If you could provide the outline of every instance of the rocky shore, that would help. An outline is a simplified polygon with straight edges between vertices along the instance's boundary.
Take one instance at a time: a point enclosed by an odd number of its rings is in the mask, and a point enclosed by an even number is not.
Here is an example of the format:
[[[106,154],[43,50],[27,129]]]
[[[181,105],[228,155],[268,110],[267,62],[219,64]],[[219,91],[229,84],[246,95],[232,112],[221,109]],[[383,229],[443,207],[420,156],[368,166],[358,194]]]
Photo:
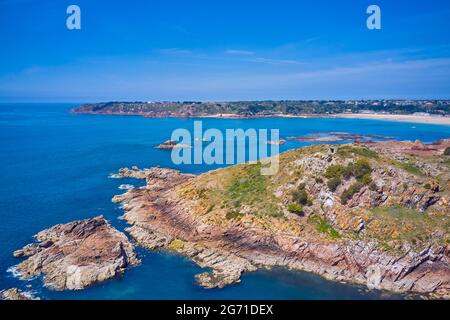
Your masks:
[[[39,300],[39,299],[28,293],[26,293],[16,288],[13,288],[9,289],[0,291],[0,300],[16,300],[14,301],[23,300]]]
[[[43,274],[45,285],[57,290],[78,290],[83,289],[93,284],[110,279],[122,273],[128,268],[135,266],[140,262],[134,251],[134,247],[124,234],[112,227],[101,215],[94,218],[56,225],[35,235],[37,242],[31,243],[14,252],[14,256],[19,258],[26,257],[27,259],[16,266],[16,270],[20,275],[22,279],[28,279]]]
[[[363,284],[372,289],[383,289],[396,292],[424,294],[442,298],[450,298],[449,194],[446,185],[450,179],[448,167],[438,150],[432,155],[432,159],[411,158],[405,153],[402,161],[377,152],[374,143],[371,149],[357,145],[333,146],[317,146],[290,151],[281,155],[280,173],[272,177],[260,177],[251,165],[244,165],[212,171],[198,176],[186,175],[171,169],[156,168],[141,170],[122,169],[119,176],[134,177],[147,180],[146,188],[132,190],[113,198],[114,202],[122,203],[125,211],[124,218],[131,226],[125,230],[141,245],[149,249],[172,250],[188,257],[200,266],[212,270],[196,276],[197,283],[206,288],[218,288],[238,282],[242,273],[277,266],[313,272],[332,280]],[[342,176],[338,186],[332,188],[326,175],[335,167],[352,168],[362,163],[369,167],[369,173],[365,175],[366,185],[350,174]],[[296,190],[306,195],[304,205],[291,206]],[[415,172],[411,169],[413,161],[424,163],[423,171]],[[355,186],[359,186],[347,199],[342,196]],[[433,176],[431,172],[439,172],[439,179]]]

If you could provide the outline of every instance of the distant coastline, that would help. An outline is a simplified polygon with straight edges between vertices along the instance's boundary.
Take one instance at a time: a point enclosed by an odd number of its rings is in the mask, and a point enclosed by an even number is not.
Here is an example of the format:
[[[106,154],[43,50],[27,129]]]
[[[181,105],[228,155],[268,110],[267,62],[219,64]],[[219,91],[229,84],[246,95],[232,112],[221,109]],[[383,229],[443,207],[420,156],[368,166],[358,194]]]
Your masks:
[[[328,118],[363,119],[406,122],[427,124],[450,125],[450,101],[446,100],[416,101],[391,100],[386,101],[370,100],[372,101],[270,101],[214,102],[115,102],[84,104],[70,111],[81,114],[91,114],[141,116],[151,118],[212,118],[235,119],[270,118]]]

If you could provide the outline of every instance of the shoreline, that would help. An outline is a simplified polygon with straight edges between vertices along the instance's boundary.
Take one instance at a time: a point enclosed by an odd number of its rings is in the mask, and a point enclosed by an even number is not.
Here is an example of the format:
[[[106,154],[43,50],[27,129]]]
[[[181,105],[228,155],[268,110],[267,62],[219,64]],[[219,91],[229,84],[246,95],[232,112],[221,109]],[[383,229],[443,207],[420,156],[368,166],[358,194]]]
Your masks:
[[[91,112],[70,111],[75,114],[122,116],[139,116],[147,118],[181,118],[185,119],[190,118],[203,118],[226,119],[250,119],[273,118],[295,118],[310,119],[314,118],[333,119],[353,119],[370,120],[387,121],[411,123],[439,125],[446,125],[450,126],[450,117],[444,116],[433,116],[393,114],[358,114],[350,113],[328,114],[300,114],[296,115],[292,114],[258,115],[252,116],[243,116],[235,114],[203,114],[195,115],[173,114],[150,115],[143,113],[113,113]]]
[[[440,116],[431,116],[409,115],[382,114],[357,114],[343,113],[341,114],[337,114],[329,117],[331,118],[352,119],[362,119],[373,120],[390,121],[405,122],[414,123],[427,124],[446,125],[450,125],[450,117]]]

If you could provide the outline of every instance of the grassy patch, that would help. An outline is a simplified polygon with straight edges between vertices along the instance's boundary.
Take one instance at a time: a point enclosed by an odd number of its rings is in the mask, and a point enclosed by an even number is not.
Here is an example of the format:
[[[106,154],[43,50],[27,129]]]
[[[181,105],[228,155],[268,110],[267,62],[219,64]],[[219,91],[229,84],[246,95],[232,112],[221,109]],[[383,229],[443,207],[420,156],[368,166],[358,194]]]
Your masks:
[[[405,171],[414,175],[422,177],[422,176],[426,176],[425,175],[421,170],[421,169],[409,163],[396,161],[398,162],[395,163],[396,166]]]
[[[389,244],[391,248],[393,243],[401,244],[406,241],[419,250],[435,241],[443,245],[449,238],[449,232],[450,220],[448,216],[444,215],[435,215],[431,216],[426,213],[422,213],[414,209],[405,208],[398,206],[392,206],[390,207],[380,207],[369,210],[369,215],[370,221],[367,227],[367,236],[378,239],[380,243]],[[441,233],[442,237],[439,239],[432,236],[437,233]]]
[[[329,179],[327,183],[328,188],[333,192],[336,191],[337,187],[342,183],[342,179],[339,177],[336,177]]]
[[[364,159],[360,159],[355,162],[347,165],[348,166],[338,165],[333,165],[327,168],[324,175],[328,179],[327,184],[328,187],[333,193],[342,182],[342,177],[348,179],[353,176],[357,180],[349,189],[345,190],[341,196],[341,201],[344,205],[355,194],[363,187],[371,183],[372,182],[371,175],[372,169],[368,160]]]
[[[327,179],[340,178],[343,173],[344,169],[344,166],[340,164],[336,164],[338,165],[332,165],[327,168],[324,175]]]
[[[240,216],[233,213],[234,212],[242,212],[242,207],[247,206],[251,208],[251,214],[263,216],[281,217],[284,214],[279,209],[277,200],[274,195],[272,190],[273,186],[268,176],[261,175],[261,164],[259,163],[254,165],[248,164],[234,167],[233,170],[235,170],[226,184],[222,198],[226,207],[231,211],[227,214],[227,218],[232,219]]]
[[[252,204],[258,202],[261,198],[261,194],[265,193],[266,189],[266,177],[261,175],[260,171],[261,169],[261,163],[256,165],[248,165],[245,171],[235,177],[233,181],[226,191],[226,197],[230,200],[234,207],[238,207],[242,204]]]
[[[290,203],[288,206],[288,211],[292,213],[299,214],[303,212],[303,206],[298,204],[299,203]]]
[[[334,229],[332,225],[327,222],[326,220],[321,217],[317,215],[314,215],[309,217],[307,221],[311,224],[314,225],[317,231],[323,234],[326,234],[329,238],[334,240],[342,238],[341,237],[341,235]]]
[[[345,145],[338,148],[337,153],[338,155],[346,157],[350,156],[352,154],[374,159],[378,159],[379,157],[378,153],[376,151],[369,149],[365,147],[358,147]]]
[[[343,204],[347,204],[348,200],[349,200],[365,186],[370,184],[372,181],[371,175],[370,174],[366,174],[351,185],[348,189],[343,192],[340,198],[342,203]]]
[[[302,183],[302,184],[299,185],[297,189],[293,191],[292,196],[292,200],[296,203],[300,205],[308,205],[308,206],[312,204],[312,202],[308,195],[308,194],[305,189],[306,185]]]

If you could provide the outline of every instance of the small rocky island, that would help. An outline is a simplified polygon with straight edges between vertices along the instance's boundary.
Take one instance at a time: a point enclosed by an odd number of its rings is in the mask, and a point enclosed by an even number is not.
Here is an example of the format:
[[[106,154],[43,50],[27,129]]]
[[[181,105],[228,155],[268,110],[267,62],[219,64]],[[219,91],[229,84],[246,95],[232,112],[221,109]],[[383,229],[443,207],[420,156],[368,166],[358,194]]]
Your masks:
[[[131,226],[125,230],[144,248],[171,250],[188,257],[200,266],[212,269],[196,276],[197,282],[207,288],[218,288],[238,282],[242,273],[277,266],[317,273],[328,279],[366,285],[368,288],[383,289],[395,292],[423,294],[441,298],[450,298],[450,160],[448,154],[450,139],[431,144],[391,141],[341,145],[337,146],[319,145],[289,151],[280,155],[280,171],[274,176],[260,175],[261,164],[254,165],[246,164],[216,170],[195,176],[164,168],[138,169],[121,169],[117,177],[133,177],[146,180],[148,186],[113,197],[113,201],[122,204],[125,211],[124,218]]]
[[[191,148],[191,146],[189,145],[184,144],[180,144],[175,141],[171,140],[168,140],[155,147],[156,149],[171,150],[176,149]]]
[[[125,269],[135,266],[140,263],[134,251],[134,247],[125,235],[114,228],[105,220],[102,215],[94,218],[72,222],[65,224],[59,224],[48,229],[40,232],[35,236],[37,242],[29,244],[13,253],[15,257],[27,257],[27,259],[16,266],[16,270],[23,279],[28,279],[44,273],[44,284],[55,290],[78,290],[83,289],[93,284],[110,279],[122,273]]]

